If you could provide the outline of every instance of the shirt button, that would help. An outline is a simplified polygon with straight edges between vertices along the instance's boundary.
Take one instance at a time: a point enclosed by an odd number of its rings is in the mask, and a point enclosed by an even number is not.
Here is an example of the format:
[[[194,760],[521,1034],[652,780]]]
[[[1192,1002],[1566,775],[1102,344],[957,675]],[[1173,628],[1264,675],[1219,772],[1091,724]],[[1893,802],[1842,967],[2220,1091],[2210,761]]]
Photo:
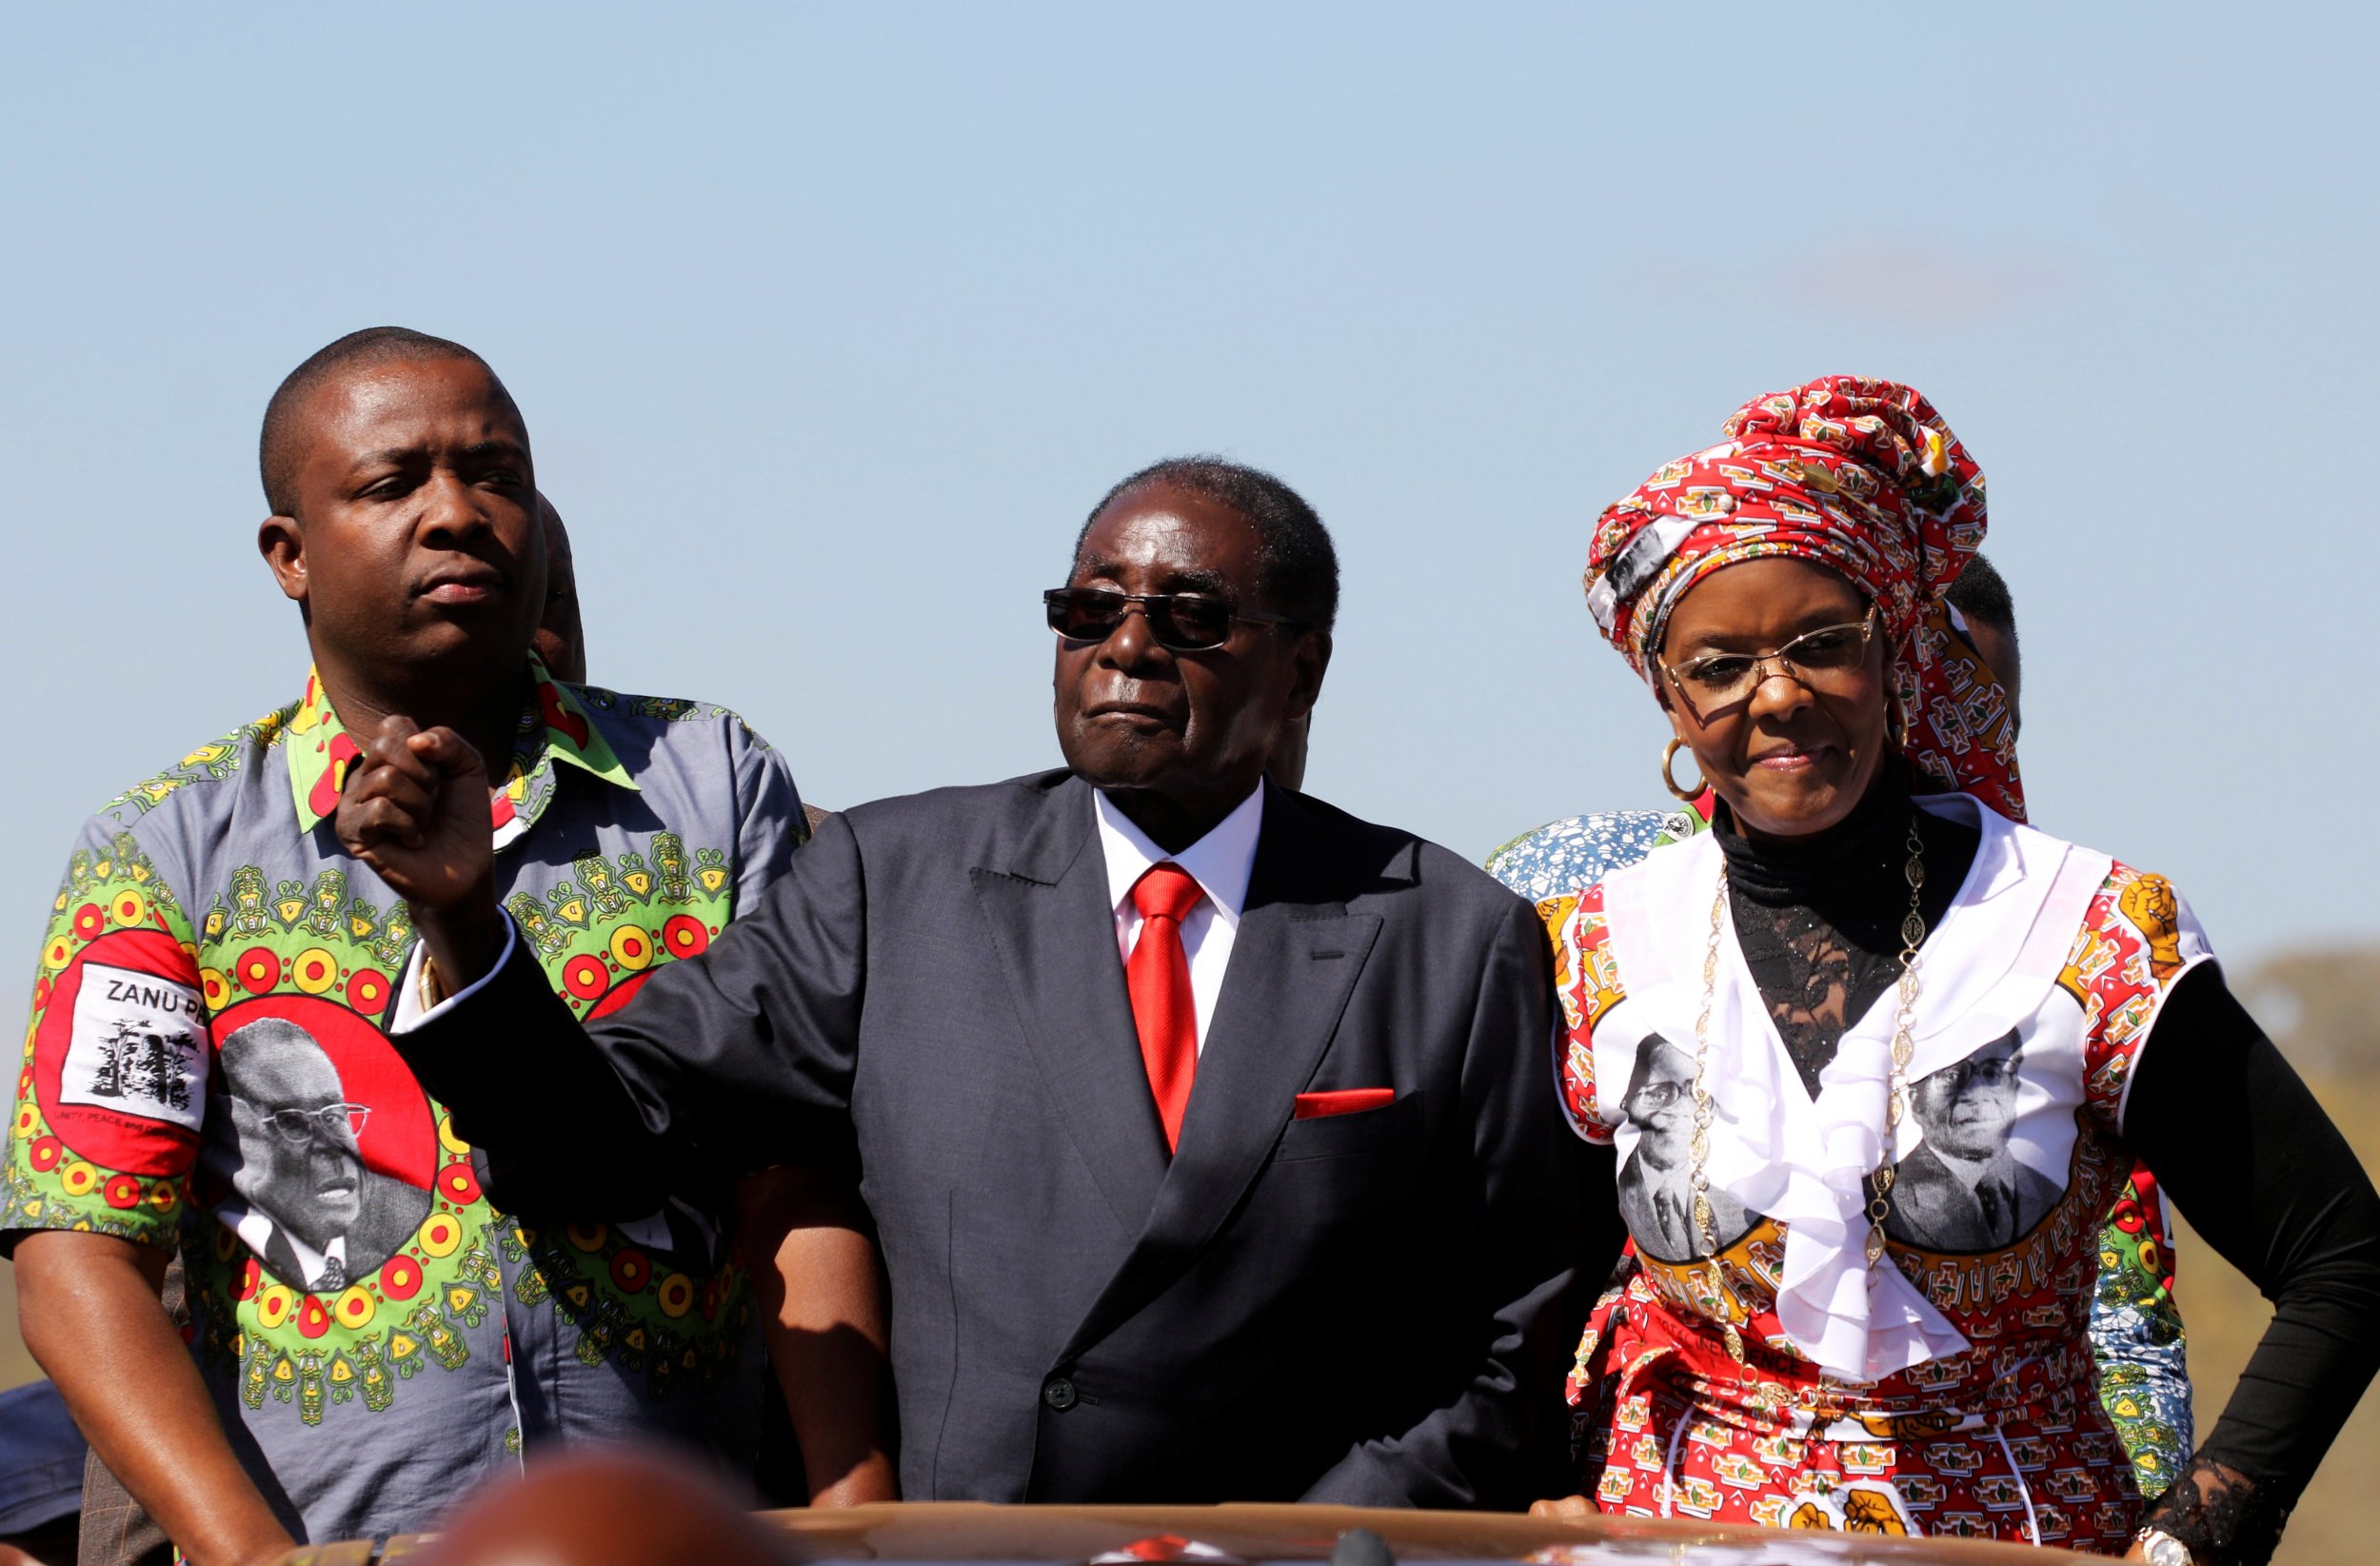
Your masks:
[[[1065,1377],[1053,1377],[1044,1385],[1041,1396],[1046,1406],[1053,1411],[1061,1413],[1075,1406],[1078,1400],[1078,1392],[1074,1383]]]

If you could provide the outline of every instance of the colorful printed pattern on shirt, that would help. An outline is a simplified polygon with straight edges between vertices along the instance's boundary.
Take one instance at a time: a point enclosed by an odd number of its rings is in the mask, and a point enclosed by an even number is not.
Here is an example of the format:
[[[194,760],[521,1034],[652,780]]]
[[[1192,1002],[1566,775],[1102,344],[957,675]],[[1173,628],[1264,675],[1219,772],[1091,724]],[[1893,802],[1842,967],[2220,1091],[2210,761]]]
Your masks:
[[[1638,861],[1661,841],[1666,818],[1658,811],[1596,812],[1555,822],[1503,844],[1486,862],[1487,872],[1531,903],[1580,890],[1600,881],[1606,874]]]
[[[2131,1160],[2115,1139],[2127,1075],[2172,981],[2202,954],[2169,884],[2118,864],[2094,898],[2046,1009],[2073,1004],[2081,1032],[2080,1092],[2064,1179],[2055,1188],[2028,1168],[2007,1180],[1999,1222],[2016,1231],[2010,1241],[1948,1171],[1921,1168],[1929,1143],[1900,1162],[1885,1254],[1969,1341],[1969,1349],[1866,1385],[1834,1381],[1798,1355],[1775,1313],[1786,1249],[1783,1226],[1756,1213],[1720,1213],[1717,1255],[1674,1263],[1656,1193],[1667,1173],[1623,1166],[1619,1184],[1637,1256],[1622,1285],[1597,1305],[1569,1378],[1587,1490],[1609,1511],[1850,1531],[1993,1536],[2118,1554],[2128,1545],[2144,1481],[2096,1398],[2090,1322],[2101,1281],[2102,1221],[2131,1188]],[[1612,1139],[1594,1077],[1593,1030],[1623,999],[1599,886],[1540,905],[1556,935],[1565,1025],[1563,1106],[1584,1136]],[[1975,1064],[2000,1046],[1987,1045],[1939,1075],[1959,1077],[1945,1092],[1978,1091],[2021,1069],[2022,1053]],[[1935,1164],[1960,1164],[1969,1150],[1947,1145]]]
[[[442,1106],[425,1095],[384,1034],[413,941],[403,902],[361,895],[353,864],[324,863],[309,880],[288,875],[357,751],[310,680],[304,700],[200,750],[115,802],[115,815],[137,823],[184,788],[287,761],[290,860],[228,865],[200,914],[185,904],[129,829],[71,856],[42,954],[0,1196],[0,1223],[10,1229],[88,1229],[185,1251],[201,1356],[237,1369],[245,1406],[292,1405],[303,1423],[321,1423],[337,1405],[387,1411],[426,1365],[458,1371],[505,1297],[570,1322],[576,1359],[634,1374],[656,1402],[735,1367],[751,1309],[711,1216],[682,1205],[633,1223],[534,1224],[497,1211]],[[704,951],[734,911],[737,842],[697,842],[666,829],[619,839],[635,847],[544,864],[517,851],[498,855],[514,911],[558,992],[584,1017],[615,1011],[660,963]],[[506,787],[491,802],[498,829],[526,834],[555,799],[557,760],[633,792],[588,707],[648,703],[540,682]],[[662,703],[643,716],[668,719],[719,710]]]
[[[243,1395],[250,1407],[295,1391],[302,1418],[321,1419],[323,1397],[381,1408],[425,1362],[454,1369],[471,1352],[454,1326],[478,1328],[500,1302],[506,1275],[519,1303],[555,1308],[577,1327],[577,1357],[644,1374],[656,1399],[733,1366],[736,1332],[748,1309],[733,1267],[714,1262],[712,1235],[674,1234],[664,1215],[644,1243],[605,1223],[530,1225],[501,1213],[485,1198],[471,1154],[440,1105],[424,1094],[383,1033],[393,980],[404,968],[404,911],[345,897],[340,872],[327,869],[310,890],[284,882],[261,912],[217,904],[202,930],[200,981],[217,1047],[215,1069],[238,1140],[238,1169],[226,1177],[202,1159],[194,1174],[196,1199],[214,1214],[210,1268],[193,1265],[190,1277],[208,1350],[244,1360]],[[554,986],[586,1016],[622,1006],[658,963],[703,950],[731,912],[724,885],[705,891],[689,872],[688,855],[673,833],[658,833],[644,855],[585,856],[557,883],[509,896]],[[333,1259],[294,1230],[298,1221],[320,1221],[343,1219],[343,1254]],[[265,879],[250,865],[234,873],[235,901]],[[299,1143],[282,1132],[313,1115]]]
[[[2153,1500],[2176,1478],[2195,1447],[2184,1327],[2174,1297],[2171,1246],[2165,1232],[2161,1193],[2146,1168],[2135,1166],[2100,1235],[2100,1271],[2090,1330],[2098,1369],[2101,1401],[2133,1462],[2143,1497]]]

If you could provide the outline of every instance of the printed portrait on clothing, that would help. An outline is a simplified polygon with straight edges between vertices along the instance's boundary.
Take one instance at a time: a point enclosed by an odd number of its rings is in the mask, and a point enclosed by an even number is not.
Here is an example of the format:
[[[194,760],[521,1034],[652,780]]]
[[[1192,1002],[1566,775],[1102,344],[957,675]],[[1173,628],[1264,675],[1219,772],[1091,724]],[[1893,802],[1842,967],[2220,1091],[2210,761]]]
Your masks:
[[[1922,1078],[1910,1090],[1910,1106],[1922,1139],[1916,1149],[1898,1163],[1891,1194],[1886,1234],[1897,1241],[1932,1251],[1977,1253],[2013,1244],[2049,1215],[2062,1195],[2063,1185],[2019,1160],[2012,1144],[2018,1121],[2023,1045],[2018,1032],[2013,1031],[1962,1060]]]
[[[1640,1250],[1659,1259],[1680,1261],[1695,1259],[1699,1251],[1692,1203],[1693,1059],[1656,1033],[1640,1040],[1621,1109],[1640,1134],[1618,1177],[1619,1209]],[[1715,1245],[1723,1250],[1751,1227],[1744,1206],[1715,1187],[1709,1190]]]
[[[233,1133],[215,1171],[230,1187],[233,1196],[219,1209],[270,1275],[292,1287],[315,1293],[334,1292],[379,1266],[415,1233],[429,1213],[431,1191],[367,1166],[361,1140],[373,1107],[350,1098],[328,1053],[307,1029],[286,1018],[265,1017],[228,1033],[219,1047],[215,1074]]]

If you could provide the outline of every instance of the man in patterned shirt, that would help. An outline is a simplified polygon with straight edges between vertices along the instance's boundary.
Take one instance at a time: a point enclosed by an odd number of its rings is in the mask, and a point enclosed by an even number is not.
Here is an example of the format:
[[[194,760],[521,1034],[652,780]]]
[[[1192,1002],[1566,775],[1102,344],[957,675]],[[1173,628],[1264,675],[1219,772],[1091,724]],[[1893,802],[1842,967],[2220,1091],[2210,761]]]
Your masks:
[[[13,1252],[27,1338],[105,1460],[195,1562],[267,1559],[288,1543],[426,1529],[474,1480],[537,1442],[640,1433],[677,1437],[748,1462],[759,1384],[753,1312],[723,1236],[716,1192],[685,1191],[657,1213],[509,1213],[500,1183],[386,1041],[412,936],[403,904],[340,846],[329,823],[362,730],[389,711],[437,710],[489,759],[500,890],[558,991],[584,1016],[615,1010],[656,965],[701,950],[783,870],[803,836],[802,805],[784,763],[725,709],[557,684],[531,651],[547,575],[527,434],[512,400],[483,360],[456,344],[382,327],[334,343],[295,370],[268,407],[260,455],[270,505],[259,545],[283,592],[300,605],[314,665],[299,700],[198,750],[94,815],[72,851],[45,943],[0,1181],[0,1243]],[[177,1246],[188,1271],[188,1348],[158,1304],[157,1282]]]

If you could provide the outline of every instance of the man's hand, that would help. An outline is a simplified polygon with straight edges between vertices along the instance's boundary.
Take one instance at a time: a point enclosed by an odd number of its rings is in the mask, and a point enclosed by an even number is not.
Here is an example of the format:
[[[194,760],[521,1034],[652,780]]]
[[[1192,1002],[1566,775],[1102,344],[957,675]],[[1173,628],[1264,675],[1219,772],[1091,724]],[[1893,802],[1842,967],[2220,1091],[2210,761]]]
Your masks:
[[[422,730],[407,718],[393,715],[384,718],[346,780],[334,824],[342,843],[403,897],[448,994],[485,976],[504,950],[505,931],[495,891],[488,777],[478,751],[448,727]]]

